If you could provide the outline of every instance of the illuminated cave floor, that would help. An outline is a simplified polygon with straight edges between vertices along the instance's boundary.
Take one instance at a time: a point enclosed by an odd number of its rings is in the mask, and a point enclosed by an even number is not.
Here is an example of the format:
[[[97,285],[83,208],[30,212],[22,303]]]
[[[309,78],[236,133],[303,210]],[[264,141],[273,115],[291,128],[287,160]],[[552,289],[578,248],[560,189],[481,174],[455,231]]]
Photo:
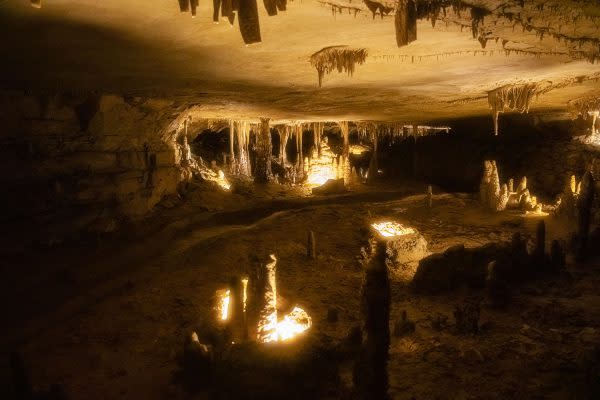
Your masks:
[[[201,321],[211,321],[215,314],[210,308],[210,299],[216,289],[223,287],[232,275],[244,273],[253,256],[273,251],[279,259],[277,274],[279,294],[286,300],[299,304],[313,316],[312,331],[338,339],[345,337],[352,326],[360,324],[359,291],[363,274],[356,260],[365,239],[364,227],[373,217],[390,216],[419,230],[428,241],[430,250],[436,252],[459,243],[474,247],[492,241],[509,240],[514,231],[533,233],[534,221],[506,215],[491,217],[476,207],[476,202],[467,195],[435,195],[433,210],[425,208],[423,195],[394,200],[352,202],[334,198],[315,204],[278,212],[244,226],[222,228],[216,232],[204,227],[173,235],[167,241],[158,232],[145,243],[146,249],[126,246],[117,254],[91,254],[99,263],[119,261],[126,272],[100,287],[88,290],[88,301],[74,301],[55,312],[40,316],[23,328],[21,352],[31,369],[33,382],[42,388],[56,382],[62,384],[73,399],[157,398],[189,398],[180,386],[170,382],[176,368],[175,355],[182,347],[184,335]],[[389,371],[391,397],[401,399],[464,399],[571,398],[585,387],[582,361],[600,338],[600,264],[581,267],[569,266],[570,275],[551,278],[515,288],[513,304],[506,312],[482,308],[481,321],[488,327],[478,336],[455,335],[449,327],[439,332],[431,327],[430,319],[438,313],[446,315],[451,325],[453,307],[469,297],[483,294],[464,288],[438,296],[415,295],[400,284],[392,282],[392,321],[398,319],[403,309],[416,324],[416,332],[404,338],[392,337]],[[307,261],[305,245],[308,230],[315,230],[319,255],[316,261]],[[565,234],[554,222],[548,222],[548,239]],[[330,324],[326,319],[329,308],[339,309],[339,322]],[[350,384],[351,364],[344,364],[342,370],[343,380]],[[44,303],[43,293],[31,294],[37,303]],[[81,264],[77,276],[83,276],[87,265]],[[65,285],[78,285],[77,279],[66,280]]]

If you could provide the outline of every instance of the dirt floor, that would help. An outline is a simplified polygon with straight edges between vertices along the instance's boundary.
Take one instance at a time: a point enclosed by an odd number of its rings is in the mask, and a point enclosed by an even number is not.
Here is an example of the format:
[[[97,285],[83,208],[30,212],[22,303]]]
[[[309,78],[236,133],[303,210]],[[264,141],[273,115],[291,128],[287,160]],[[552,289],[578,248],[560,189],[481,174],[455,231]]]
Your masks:
[[[330,338],[333,343],[345,339],[352,327],[361,325],[359,301],[363,272],[358,257],[369,236],[368,224],[376,218],[390,218],[417,229],[427,240],[431,252],[439,252],[459,243],[471,248],[490,242],[509,241],[514,231],[533,235],[536,220],[508,213],[493,216],[481,210],[472,196],[459,194],[435,194],[433,209],[426,208],[424,195],[406,196],[408,192],[421,193],[420,186],[410,186],[402,190],[390,188],[367,192],[357,190],[345,195],[323,198],[311,197],[277,199],[273,196],[247,203],[251,209],[222,202],[213,209],[198,209],[205,201],[206,192],[193,193],[185,203],[169,205],[118,242],[108,241],[87,247],[52,250],[22,259],[23,264],[44,263],[52,273],[32,279],[37,266],[30,265],[24,287],[7,289],[3,302],[12,323],[2,333],[2,343],[19,350],[30,369],[32,382],[40,389],[59,383],[72,399],[157,398],[195,398],[173,382],[177,354],[182,348],[185,335],[202,324],[216,324],[215,310],[211,309],[215,290],[225,287],[230,277],[247,273],[254,261],[271,253],[277,256],[277,286],[284,303],[298,304],[312,316],[313,324],[309,334]],[[393,399],[562,399],[587,398],[586,361],[600,338],[600,264],[576,266],[569,263],[567,272],[513,288],[513,300],[508,310],[498,311],[481,308],[482,331],[476,335],[458,335],[452,328],[454,307],[464,301],[483,297],[483,293],[460,286],[447,294],[433,296],[417,295],[403,284],[392,281],[391,322],[399,319],[403,309],[416,324],[415,333],[404,337],[392,337],[389,366],[390,394]],[[306,258],[306,236],[310,229],[316,233],[318,258],[313,261]],[[565,237],[568,231],[561,222],[547,219],[548,238]],[[342,384],[351,386],[351,361],[341,363]],[[448,317],[448,326],[434,329],[431,321],[439,315]],[[329,309],[336,309],[340,319],[334,323],[326,321]],[[3,377],[8,375],[6,365],[2,364]]]

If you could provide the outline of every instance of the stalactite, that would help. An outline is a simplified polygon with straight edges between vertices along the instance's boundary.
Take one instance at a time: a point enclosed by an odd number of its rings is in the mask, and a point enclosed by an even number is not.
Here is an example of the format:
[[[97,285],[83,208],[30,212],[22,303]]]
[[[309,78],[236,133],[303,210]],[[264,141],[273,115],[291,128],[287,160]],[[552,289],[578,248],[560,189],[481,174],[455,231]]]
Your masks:
[[[31,7],[35,8],[39,8],[38,9],[42,7],[42,0],[30,0],[30,3]]]
[[[412,0],[399,0],[396,10],[395,17],[395,26],[397,47],[402,47],[416,40],[417,38],[417,11],[415,2]]]
[[[286,11],[287,7],[287,0],[276,0],[277,8],[280,11]]]
[[[177,0],[179,1],[180,11],[183,12],[188,12],[190,8],[190,0]],[[33,1],[35,0],[31,0]]]
[[[273,16],[277,15],[278,8],[277,7],[277,0],[263,0],[264,5],[268,15]]]
[[[234,4],[234,0],[221,0],[221,16],[227,18],[230,24],[233,25],[235,19]]]
[[[395,9],[392,7],[388,7],[382,3],[370,0],[363,0],[364,3],[367,7],[372,13],[373,18],[374,20],[377,13],[378,11],[380,14],[382,20],[384,15],[387,15],[393,11]]]
[[[244,0],[239,2],[238,18],[240,31],[245,44],[249,44],[261,42],[261,38],[259,20],[257,2],[256,0]]]
[[[317,70],[319,87],[322,87],[322,81],[325,74],[329,74],[335,70],[336,70],[340,73],[345,71],[350,76],[352,76],[355,70],[357,64],[362,65],[365,61],[368,53],[366,49],[351,49],[344,45],[340,46],[334,46],[326,47],[311,55],[310,60],[311,65]]]
[[[488,103],[492,111],[494,122],[494,131],[497,136],[499,132],[498,123],[499,114],[506,111],[516,111],[522,113],[528,112],[531,104],[538,88],[538,84],[534,83],[518,85],[508,85],[500,87],[488,92]]]

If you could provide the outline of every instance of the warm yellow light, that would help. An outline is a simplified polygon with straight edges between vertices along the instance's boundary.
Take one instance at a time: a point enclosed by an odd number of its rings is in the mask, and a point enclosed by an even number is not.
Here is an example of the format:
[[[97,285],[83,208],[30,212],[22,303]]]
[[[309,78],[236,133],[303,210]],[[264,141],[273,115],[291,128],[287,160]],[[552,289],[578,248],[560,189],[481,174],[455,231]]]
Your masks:
[[[221,170],[219,170],[216,182],[217,182],[218,185],[225,190],[230,190],[231,187],[225,176],[223,171]]]
[[[309,315],[301,308],[296,306],[290,313],[284,316],[283,320],[278,322],[276,328],[278,340],[283,341],[290,339],[307,330],[312,325],[312,321]]]
[[[398,223],[390,221],[385,222],[377,223],[372,224],[371,226],[380,233],[383,237],[393,237],[405,235],[415,233],[414,229],[410,227],[405,227]]]
[[[360,155],[364,153],[369,151],[370,149],[369,147],[362,145],[350,145],[349,148],[349,152],[352,154],[356,155]]]
[[[240,281],[242,281],[243,287],[243,311],[246,312],[247,298],[247,292],[248,278],[244,278]]]
[[[217,305],[217,309],[220,320],[225,321],[229,318],[229,307],[231,298],[229,289],[224,289],[217,291],[217,297],[218,301]]]

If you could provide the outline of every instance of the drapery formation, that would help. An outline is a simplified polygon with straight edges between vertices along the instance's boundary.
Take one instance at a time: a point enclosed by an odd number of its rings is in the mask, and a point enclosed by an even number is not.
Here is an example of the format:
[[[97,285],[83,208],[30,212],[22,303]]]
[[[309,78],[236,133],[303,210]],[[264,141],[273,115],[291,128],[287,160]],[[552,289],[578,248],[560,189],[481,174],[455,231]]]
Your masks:
[[[497,136],[499,132],[498,121],[499,114],[506,111],[516,111],[522,113],[528,112],[529,108],[538,88],[538,84],[534,83],[528,83],[530,84],[514,85],[508,85],[500,87],[488,92],[488,103],[492,111],[494,120],[494,131]]]
[[[400,47],[407,45],[417,39],[417,8],[416,3],[412,0],[399,0],[395,16],[395,25],[397,46]]]
[[[319,87],[322,87],[322,80],[325,74],[328,74],[335,70],[339,72],[347,72],[351,77],[355,70],[357,64],[360,65],[364,63],[368,54],[367,50],[363,48],[355,49],[351,49],[344,45],[339,45],[335,46],[326,47],[311,55],[310,60],[311,65],[317,70]]]

